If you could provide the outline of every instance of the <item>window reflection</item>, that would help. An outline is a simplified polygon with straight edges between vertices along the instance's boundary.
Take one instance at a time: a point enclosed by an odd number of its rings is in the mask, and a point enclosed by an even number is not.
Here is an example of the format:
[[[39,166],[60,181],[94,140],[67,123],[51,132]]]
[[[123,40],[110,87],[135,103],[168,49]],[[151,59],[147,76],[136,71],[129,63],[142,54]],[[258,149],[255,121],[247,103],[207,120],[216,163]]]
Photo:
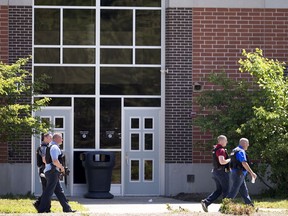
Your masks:
[[[101,49],[101,55],[100,53],[101,58],[100,63],[103,64],[132,64],[132,49]]]
[[[101,6],[137,6],[154,7],[160,7],[161,5],[161,0],[101,0]]]
[[[137,10],[136,13],[136,44],[139,45],[150,45],[160,46],[161,44],[161,12],[159,11],[138,10]]]
[[[43,75],[47,76],[46,82],[47,86],[46,88],[42,90],[42,94],[95,94],[95,68],[91,67],[35,67],[34,73],[35,81],[40,80]]]
[[[136,64],[161,64],[161,50],[159,49],[136,49]]]
[[[160,68],[129,68],[117,68],[103,67],[100,71],[100,90],[101,94],[114,95],[160,95],[160,90],[161,77]]]
[[[69,64],[67,63],[76,64],[94,64],[95,62],[95,49],[93,48],[67,48],[63,49],[63,63]]]
[[[60,43],[60,10],[58,9],[35,9],[34,14],[34,44],[37,45],[59,45]]]
[[[73,10],[65,9],[67,10],[64,10],[63,30],[64,28],[63,35],[63,44],[66,45],[94,45],[95,43],[95,10],[87,10],[89,9],[83,10],[85,9],[77,10],[73,9]]]
[[[95,6],[95,0],[35,0],[35,5],[55,5],[72,6]]]
[[[35,48],[34,51],[34,63],[60,63],[60,49],[58,48]]]
[[[132,45],[132,35],[133,29],[132,10],[106,10],[102,9],[101,12],[101,34],[100,38],[101,42],[101,45]]]
[[[107,98],[101,98],[100,101],[100,148],[104,148],[105,149],[109,148],[114,149],[120,149],[121,147],[121,100],[119,99]]]
[[[74,148],[95,148],[95,99],[93,98],[75,98],[74,105]]]

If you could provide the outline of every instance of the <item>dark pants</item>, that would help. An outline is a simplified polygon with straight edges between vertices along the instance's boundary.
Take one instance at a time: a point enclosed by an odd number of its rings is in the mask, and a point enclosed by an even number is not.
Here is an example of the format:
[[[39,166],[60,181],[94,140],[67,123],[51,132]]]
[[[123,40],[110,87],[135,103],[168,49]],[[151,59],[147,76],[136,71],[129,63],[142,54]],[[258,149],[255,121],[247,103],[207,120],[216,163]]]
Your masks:
[[[208,196],[205,200],[207,206],[214,202],[218,197],[222,195],[223,198],[225,198],[229,192],[229,173],[224,171],[224,169],[216,170],[218,169],[213,169],[212,174],[212,179],[215,181],[216,185],[216,190]]]
[[[239,173],[236,171],[232,171],[231,177],[232,179],[232,185],[231,190],[227,197],[227,198],[231,198],[233,199],[237,196],[238,192],[239,192],[245,203],[246,204],[251,204],[252,202],[250,197],[248,193],[248,189],[245,180],[245,176],[243,173]]]
[[[47,181],[45,177],[44,177],[40,175],[44,175],[44,171],[43,173],[45,167],[41,167],[39,170],[39,174],[41,182],[42,188],[42,193],[43,193],[46,187],[47,183]],[[38,208],[40,204],[41,200],[41,195],[35,202],[35,206]],[[51,208],[51,204],[50,202],[50,206]]]
[[[51,199],[54,192],[58,199],[63,209],[63,212],[67,212],[71,211],[71,207],[69,205],[67,200],[65,196],[59,180],[60,174],[61,173],[55,170],[51,170],[47,172],[46,171],[45,176],[46,176],[47,184],[45,189],[41,197],[41,201],[39,206],[38,208],[38,212],[41,213],[45,212],[49,212],[50,208]]]

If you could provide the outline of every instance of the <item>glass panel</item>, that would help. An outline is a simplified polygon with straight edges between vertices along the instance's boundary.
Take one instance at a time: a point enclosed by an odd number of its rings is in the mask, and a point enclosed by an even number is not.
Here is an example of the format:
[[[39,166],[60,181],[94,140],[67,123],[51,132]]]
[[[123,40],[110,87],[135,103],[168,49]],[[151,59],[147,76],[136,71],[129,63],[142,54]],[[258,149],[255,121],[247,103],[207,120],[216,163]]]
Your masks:
[[[101,6],[137,6],[154,7],[160,7],[161,5],[161,0],[101,0]]]
[[[101,58],[100,63],[103,64],[132,64],[132,50],[130,49],[101,49],[101,55],[100,53]]]
[[[107,98],[101,98],[100,101],[100,148],[105,148],[120,149],[121,147],[121,99]]]
[[[34,76],[36,81],[42,79],[44,74],[48,77],[45,81],[47,85],[42,91],[43,94],[95,94],[95,68],[89,67],[35,67],[34,72]]]
[[[48,106],[71,106],[71,98],[50,98],[50,100],[47,105]],[[35,101],[42,99],[44,98],[42,97],[35,97],[34,100]]]
[[[144,123],[144,128],[147,129],[153,129],[153,118],[145,118]]]
[[[132,10],[106,10],[102,9],[101,12],[101,36],[100,41],[101,39],[101,45],[132,45],[132,35],[133,29]]]
[[[115,165],[112,172],[112,182],[110,183],[115,184],[121,184],[121,152],[115,152]]]
[[[94,149],[95,147],[95,99],[93,98],[75,98],[74,107],[74,148],[90,148]]]
[[[60,10],[58,9],[35,9],[34,17],[35,21],[34,26],[34,44],[37,45],[59,45],[60,43]]]
[[[61,118],[56,117],[55,120],[55,128],[59,128],[57,129],[61,128],[64,128],[64,118],[61,117]]]
[[[144,142],[145,148],[144,146],[145,150],[153,150],[153,134],[151,133],[145,133],[144,140],[145,138]]]
[[[95,6],[95,0],[35,0],[35,5],[55,5],[72,6]]]
[[[161,50],[159,49],[136,49],[136,64],[161,64]]]
[[[63,63],[69,64],[67,63],[76,64],[95,64],[95,49],[93,48],[64,48],[63,51]]]
[[[161,99],[159,98],[125,98],[124,101],[124,106],[127,107],[160,107],[161,105]]]
[[[35,48],[34,51],[34,63],[60,63],[60,49],[56,48]]]
[[[63,24],[63,44],[66,45],[94,45],[95,43],[95,10],[82,9],[82,10],[79,9],[75,10],[65,9],[63,17],[64,17]]]
[[[45,125],[49,125],[51,123],[50,120],[51,122],[50,118],[51,117],[41,117],[41,122],[47,124]]]
[[[84,151],[74,152],[73,169],[73,180],[74,184],[85,184],[86,182],[85,172],[85,168],[83,167],[82,162],[80,158],[80,155],[85,152]]]
[[[131,172],[130,180],[133,181],[138,181],[140,180],[139,171],[139,160],[131,160],[131,164],[130,168],[131,166],[130,174]]]
[[[130,150],[140,150],[140,142],[139,144],[140,139],[139,134],[138,134],[132,133],[134,134],[131,134],[130,146]]]
[[[153,160],[145,160],[144,165],[144,180],[147,181],[153,181]]]
[[[160,95],[161,75],[160,68],[118,68],[102,67],[100,73],[100,90],[101,94],[114,95]]]
[[[155,11],[137,10],[136,13],[136,44],[139,45],[147,45],[153,46],[151,45],[160,46],[161,44],[161,11]]]
[[[140,121],[139,118],[131,118],[131,129],[139,129],[140,122],[138,121]]]

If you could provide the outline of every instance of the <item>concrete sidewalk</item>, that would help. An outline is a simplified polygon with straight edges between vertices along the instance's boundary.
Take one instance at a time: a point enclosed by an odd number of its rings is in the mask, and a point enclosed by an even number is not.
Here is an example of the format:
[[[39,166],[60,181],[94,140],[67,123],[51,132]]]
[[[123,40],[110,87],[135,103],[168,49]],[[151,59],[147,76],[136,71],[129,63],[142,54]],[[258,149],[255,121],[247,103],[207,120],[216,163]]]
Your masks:
[[[204,212],[200,203],[193,203],[185,201],[177,200],[172,198],[164,197],[115,197],[112,199],[88,199],[81,197],[71,197],[71,201],[77,201],[88,209],[88,213],[97,213],[103,215],[107,214],[108,215],[165,215],[173,213],[180,215],[185,213],[187,216],[187,212],[193,212],[204,213]],[[221,204],[213,204],[209,206],[209,212],[218,212]]]

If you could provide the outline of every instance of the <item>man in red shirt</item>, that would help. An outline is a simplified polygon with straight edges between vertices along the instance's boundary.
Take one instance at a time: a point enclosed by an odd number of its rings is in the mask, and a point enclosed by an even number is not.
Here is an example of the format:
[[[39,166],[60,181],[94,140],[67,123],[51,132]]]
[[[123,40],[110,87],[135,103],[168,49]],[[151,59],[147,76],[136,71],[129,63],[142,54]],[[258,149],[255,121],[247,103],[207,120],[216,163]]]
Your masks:
[[[229,189],[229,170],[230,172],[229,165],[230,159],[227,152],[224,148],[227,144],[227,137],[223,135],[219,135],[217,139],[218,142],[216,146],[214,147],[213,152],[213,160],[212,179],[215,181],[216,185],[216,190],[212,193],[205,199],[204,198],[201,202],[202,207],[205,212],[208,212],[208,206],[212,203],[222,194],[223,198],[224,198],[228,195]]]

